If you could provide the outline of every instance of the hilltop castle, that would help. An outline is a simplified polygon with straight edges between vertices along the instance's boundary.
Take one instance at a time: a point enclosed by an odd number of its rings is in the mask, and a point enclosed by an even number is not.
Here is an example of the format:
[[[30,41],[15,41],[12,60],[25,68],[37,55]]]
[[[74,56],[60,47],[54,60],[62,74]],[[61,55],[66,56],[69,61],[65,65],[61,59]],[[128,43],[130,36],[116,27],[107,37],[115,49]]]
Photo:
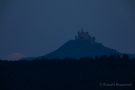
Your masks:
[[[75,36],[75,40],[88,40],[92,43],[95,43],[95,37],[91,37],[88,32],[84,32],[82,28],[81,31],[79,31],[77,36]]]

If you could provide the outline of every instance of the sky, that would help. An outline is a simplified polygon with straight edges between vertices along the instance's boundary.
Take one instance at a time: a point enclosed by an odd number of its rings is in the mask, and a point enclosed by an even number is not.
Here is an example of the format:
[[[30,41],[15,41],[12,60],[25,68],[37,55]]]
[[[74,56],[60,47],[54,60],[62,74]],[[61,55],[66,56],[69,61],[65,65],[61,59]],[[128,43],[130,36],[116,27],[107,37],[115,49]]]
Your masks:
[[[86,31],[88,31],[91,35],[96,37],[97,41],[102,43],[106,46],[117,50],[121,52],[130,53],[135,53],[135,0],[0,0],[0,58],[5,58],[9,56],[13,57],[13,59],[15,55],[25,56],[28,57],[39,56],[44,55],[55,50],[69,40],[73,39],[77,32],[78,31],[82,28]]]

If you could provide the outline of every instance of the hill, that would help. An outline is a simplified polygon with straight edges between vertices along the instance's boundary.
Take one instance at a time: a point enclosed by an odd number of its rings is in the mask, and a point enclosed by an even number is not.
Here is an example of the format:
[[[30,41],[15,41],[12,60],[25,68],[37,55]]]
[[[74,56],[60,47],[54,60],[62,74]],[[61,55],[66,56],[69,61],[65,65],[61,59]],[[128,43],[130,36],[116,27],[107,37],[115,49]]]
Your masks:
[[[98,56],[109,55],[116,54],[120,53],[118,51],[107,47],[102,44],[95,41],[95,37],[91,37],[88,32],[80,31],[79,33],[78,31],[78,36],[75,37],[75,40],[70,40],[63,45],[61,47],[54,51],[46,55],[45,55],[41,57],[48,58],[62,58],[60,59],[67,58],[74,58],[89,57],[93,57]]]

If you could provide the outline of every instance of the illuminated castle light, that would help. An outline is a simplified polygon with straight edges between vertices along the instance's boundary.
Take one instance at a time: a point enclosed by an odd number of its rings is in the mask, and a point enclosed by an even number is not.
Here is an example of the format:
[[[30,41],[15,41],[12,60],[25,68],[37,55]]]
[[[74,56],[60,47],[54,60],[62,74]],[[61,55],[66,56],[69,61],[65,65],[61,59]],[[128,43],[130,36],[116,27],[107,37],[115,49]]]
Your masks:
[[[88,40],[92,43],[95,43],[95,37],[91,37],[88,32],[83,31],[83,29],[80,30],[82,31],[79,31],[77,36],[75,36],[75,40]]]

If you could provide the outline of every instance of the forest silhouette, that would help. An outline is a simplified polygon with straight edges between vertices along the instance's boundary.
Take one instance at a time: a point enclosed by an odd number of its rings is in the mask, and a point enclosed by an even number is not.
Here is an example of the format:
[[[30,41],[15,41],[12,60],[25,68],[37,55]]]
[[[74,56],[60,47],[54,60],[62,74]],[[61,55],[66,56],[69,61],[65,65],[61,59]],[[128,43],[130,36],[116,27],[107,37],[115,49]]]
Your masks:
[[[88,57],[77,59],[68,58],[62,59],[54,59],[36,58],[31,61],[24,60],[18,61],[10,61],[0,60],[0,90],[46,90],[50,89],[67,90],[76,90],[80,89],[84,90],[108,88],[111,90],[114,90],[114,88],[120,88],[123,90],[129,90],[134,88],[133,86],[135,79],[135,74],[134,70],[135,66],[135,59],[131,58],[130,59],[128,55],[112,55],[108,56],[103,56],[92,58]],[[124,83],[133,84],[129,86],[103,86],[100,84],[107,83],[115,83],[113,82],[120,83]]]

